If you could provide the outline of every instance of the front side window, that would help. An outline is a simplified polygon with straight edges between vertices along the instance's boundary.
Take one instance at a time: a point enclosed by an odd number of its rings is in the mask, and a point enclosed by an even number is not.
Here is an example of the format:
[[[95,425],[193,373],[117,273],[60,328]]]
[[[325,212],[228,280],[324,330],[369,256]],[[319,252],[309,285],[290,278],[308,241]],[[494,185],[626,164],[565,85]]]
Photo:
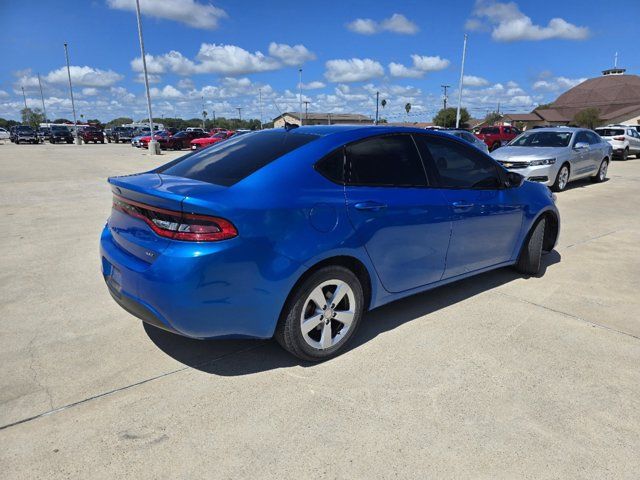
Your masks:
[[[346,155],[348,164],[347,173],[347,183],[351,185],[384,186],[407,187],[424,186],[428,184],[424,168],[412,138],[408,135],[391,135],[367,139],[347,146]]]
[[[589,139],[585,131],[581,131],[576,134],[575,142],[574,140],[574,146],[578,144],[579,143],[585,143],[590,144]]]
[[[444,188],[471,189],[495,189],[500,188],[502,184],[497,165],[493,161],[474,149],[450,140],[422,135],[415,136],[423,160],[437,173],[440,186]]]

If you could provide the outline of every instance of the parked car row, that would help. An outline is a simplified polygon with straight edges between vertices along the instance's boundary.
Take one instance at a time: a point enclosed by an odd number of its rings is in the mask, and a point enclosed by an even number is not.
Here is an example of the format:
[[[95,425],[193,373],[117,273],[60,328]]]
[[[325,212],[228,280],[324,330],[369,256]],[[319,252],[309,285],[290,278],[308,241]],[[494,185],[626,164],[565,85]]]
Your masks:
[[[198,150],[215,144],[234,136],[249,132],[249,130],[240,130],[234,131],[218,128],[214,129],[208,133],[199,128],[188,128],[188,129],[174,133],[168,130],[159,131],[154,135],[153,139],[159,143],[161,150],[181,150],[187,148],[194,150]],[[151,138],[148,132],[136,136],[131,139],[131,146],[141,148],[147,148]]]

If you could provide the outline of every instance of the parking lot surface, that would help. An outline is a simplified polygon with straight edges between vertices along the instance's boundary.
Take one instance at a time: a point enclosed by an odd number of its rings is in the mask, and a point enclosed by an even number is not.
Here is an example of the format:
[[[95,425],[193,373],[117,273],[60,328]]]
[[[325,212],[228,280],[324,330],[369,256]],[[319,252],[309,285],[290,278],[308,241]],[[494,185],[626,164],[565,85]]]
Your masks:
[[[510,269],[502,269],[387,305],[368,314],[350,351],[324,364],[302,364],[269,341],[194,341],[147,327],[113,303],[101,278],[98,251],[99,233],[110,211],[111,195],[105,177],[147,170],[178,156],[177,151],[154,157],[125,145],[17,145],[0,144],[0,312],[0,470],[2,478],[506,478],[638,478],[640,461],[640,159],[613,162],[606,183],[576,182],[557,197],[563,225],[557,250],[546,256],[543,276],[525,279]]]

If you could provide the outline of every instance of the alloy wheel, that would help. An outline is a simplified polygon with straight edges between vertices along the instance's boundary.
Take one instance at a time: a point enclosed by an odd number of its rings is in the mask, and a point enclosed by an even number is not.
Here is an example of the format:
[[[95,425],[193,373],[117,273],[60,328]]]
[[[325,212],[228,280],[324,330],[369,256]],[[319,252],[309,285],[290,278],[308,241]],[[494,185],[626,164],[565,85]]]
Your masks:
[[[569,175],[569,171],[567,167],[566,166],[562,166],[558,174],[558,189],[560,190],[564,190],[568,182]]]
[[[346,282],[336,279],[323,282],[313,289],[305,301],[300,318],[300,325],[303,338],[308,345],[317,350],[326,350],[339,344],[346,338],[347,333],[350,329],[356,314],[355,310],[356,304],[354,292]]]
[[[606,178],[606,176],[608,167],[608,163],[605,159],[605,161],[603,161],[600,167],[598,175],[601,182],[602,181]]]

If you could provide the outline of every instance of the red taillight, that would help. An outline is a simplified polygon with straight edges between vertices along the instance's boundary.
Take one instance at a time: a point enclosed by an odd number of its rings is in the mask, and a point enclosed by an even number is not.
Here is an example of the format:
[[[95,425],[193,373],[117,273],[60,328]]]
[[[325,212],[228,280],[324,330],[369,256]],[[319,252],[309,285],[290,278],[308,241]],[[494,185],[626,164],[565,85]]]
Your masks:
[[[184,213],[163,209],[127,199],[114,194],[113,201],[113,209],[142,220],[159,236],[183,241],[210,242],[224,240],[235,237],[238,233],[233,224],[226,220],[218,217]]]
[[[625,139],[625,137],[623,136],[617,136],[613,138],[613,140],[620,141],[624,141]]]

